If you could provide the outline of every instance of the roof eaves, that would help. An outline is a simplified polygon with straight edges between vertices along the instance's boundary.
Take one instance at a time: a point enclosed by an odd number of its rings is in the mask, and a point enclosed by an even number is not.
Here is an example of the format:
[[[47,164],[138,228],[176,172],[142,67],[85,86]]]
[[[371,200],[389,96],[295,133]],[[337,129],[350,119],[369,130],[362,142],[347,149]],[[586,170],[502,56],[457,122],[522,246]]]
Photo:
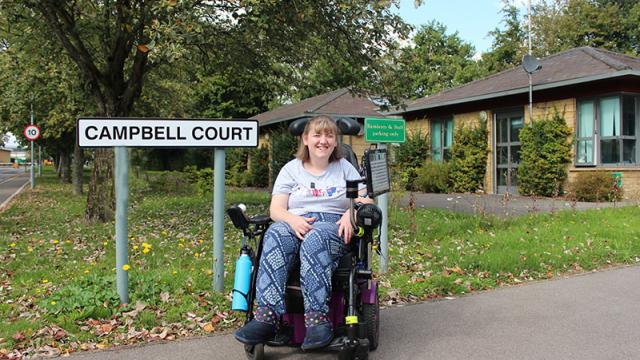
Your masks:
[[[452,105],[456,105],[471,102],[485,100],[500,97],[514,95],[528,92],[528,86],[504,91],[452,100],[439,103],[428,104],[423,106],[411,107],[407,107],[404,111],[389,113],[387,114],[394,115],[404,114],[410,112],[435,108]],[[533,85],[533,91],[545,90],[560,87],[573,85],[623,76],[631,75],[640,76],[640,71],[634,70],[623,70],[610,73],[602,74],[586,77],[572,79],[537,85]]]

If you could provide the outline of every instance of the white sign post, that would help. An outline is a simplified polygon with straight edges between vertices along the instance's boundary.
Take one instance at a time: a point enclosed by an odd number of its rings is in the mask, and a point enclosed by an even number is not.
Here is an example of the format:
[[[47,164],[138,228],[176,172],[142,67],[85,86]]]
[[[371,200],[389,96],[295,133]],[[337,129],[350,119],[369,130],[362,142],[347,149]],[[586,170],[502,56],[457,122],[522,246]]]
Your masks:
[[[77,122],[77,139],[80,147],[116,147],[116,153],[116,246],[117,288],[121,303],[128,303],[128,274],[124,265],[128,264],[128,221],[127,217],[128,201],[128,155],[125,147],[163,147],[167,148],[204,147],[215,147],[214,178],[213,231],[213,286],[215,291],[222,292],[224,288],[223,250],[224,228],[224,201],[225,147],[257,147],[259,136],[257,120],[173,119],[126,118],[80,118]]]

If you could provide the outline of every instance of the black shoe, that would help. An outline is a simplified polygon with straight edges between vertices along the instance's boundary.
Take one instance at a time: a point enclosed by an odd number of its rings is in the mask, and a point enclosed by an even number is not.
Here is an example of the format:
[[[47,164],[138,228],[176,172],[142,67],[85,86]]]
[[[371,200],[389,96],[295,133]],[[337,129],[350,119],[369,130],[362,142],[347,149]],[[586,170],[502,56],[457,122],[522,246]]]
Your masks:
[[[306,330],[306,335],[303,342],[302,347],[301,345],[302,350],[309,350],[321,348],[326,346],[330,343],[333,338],[333,333],[331,325],[329,322],[320,324],[308,327]]]
[[[256,320],[252,320],[241,328],[236,331],[234,335],[237,340],[247,345],[255,345],[267,342],[273,340],[276,333],[276,325],[258,321]]]

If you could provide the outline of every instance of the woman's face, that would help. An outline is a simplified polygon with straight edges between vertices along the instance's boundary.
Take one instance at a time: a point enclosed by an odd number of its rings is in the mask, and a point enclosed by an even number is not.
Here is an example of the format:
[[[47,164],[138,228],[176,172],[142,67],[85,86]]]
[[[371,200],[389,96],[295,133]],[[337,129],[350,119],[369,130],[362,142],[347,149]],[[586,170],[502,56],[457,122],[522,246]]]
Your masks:
[[[331,132],[321,131],[316,130],[318,129],[311,129],[307,135],[303,135],[303,140],[304,144],[308,147],[310,157],[318,159],[328,159],[336,147],[337,141],[335,134]]]

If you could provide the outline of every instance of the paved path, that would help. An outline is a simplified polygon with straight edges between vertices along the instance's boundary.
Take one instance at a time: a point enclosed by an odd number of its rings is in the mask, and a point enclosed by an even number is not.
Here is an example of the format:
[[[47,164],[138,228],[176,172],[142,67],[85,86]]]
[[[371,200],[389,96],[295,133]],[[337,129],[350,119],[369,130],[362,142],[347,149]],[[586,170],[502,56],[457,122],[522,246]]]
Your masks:
[[[620,268],[555,280],[538,282],[475,294],[451,300],[443,300],[386,309],[381,312],[381,343],[379,349],[370,355],[372,359],[454,359],[494,360],[561,359],[565,360],[636,359],[640,356],[640,266]],[[70,360],[173,359],[203,360],[222,359],[245,359],[241,345],[229,334],[209,337],[107,351],[72,355]],[[294,348],[266,348],[268,359],[335,359],[335,354],[305,354]]]
[[[463,194],[446,194],[414,193],[414,200],[417,208],[425,208],[448,209],[450,210],[475,214],[491,214],[502,217],[522,215],[530,213],[541,212],[549,212],[561,210],[584,210],[589,209],[631,205],[639,203],[636,201],[625,201],[616,203],[604,202],[597,203],[585,202],[576,202],[559,199],[525,197],[523,196],[510,196],[486,194],[487,195]],[[400,201],[401,206],[406,207],[409,202],[409,195],[404,195]]]
[[[0,167],[0,210],[7,206],[11,198],[21,189],[23,185],[29,182],[29,174],[24,168],[16,169],[5,167]]]

